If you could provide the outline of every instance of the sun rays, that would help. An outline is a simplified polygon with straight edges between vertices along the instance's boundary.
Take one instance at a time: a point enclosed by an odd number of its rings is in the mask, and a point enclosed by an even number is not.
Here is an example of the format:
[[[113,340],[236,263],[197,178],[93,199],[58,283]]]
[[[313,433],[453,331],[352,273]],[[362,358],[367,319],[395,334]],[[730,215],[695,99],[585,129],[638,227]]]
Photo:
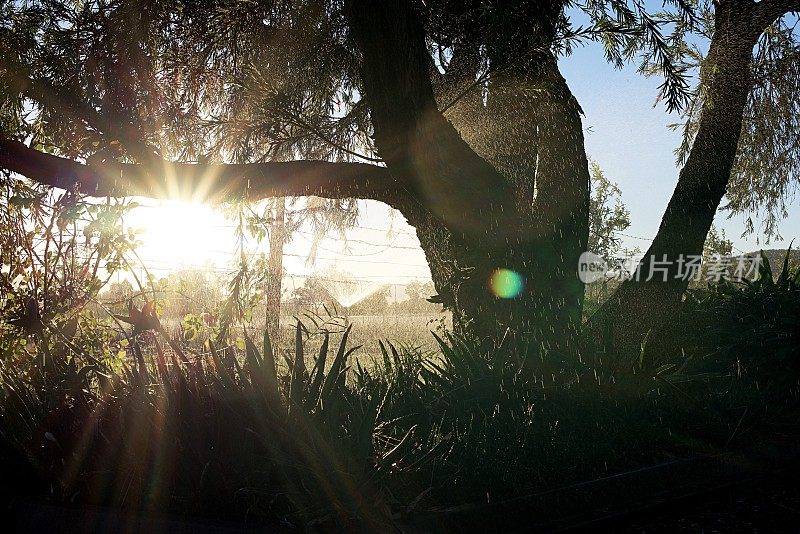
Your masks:
[[[160,203],[142,206],[132,211],[126,222],[128,226],[136,231],[141,242],[140,255],[148,268],[158,270],[171,266],[180,265],[196,267],[208,264],[222,266],[229,262],[234,249],[235,242],[233,228],[220,212],[205,204],[176,201],[165,201]]]

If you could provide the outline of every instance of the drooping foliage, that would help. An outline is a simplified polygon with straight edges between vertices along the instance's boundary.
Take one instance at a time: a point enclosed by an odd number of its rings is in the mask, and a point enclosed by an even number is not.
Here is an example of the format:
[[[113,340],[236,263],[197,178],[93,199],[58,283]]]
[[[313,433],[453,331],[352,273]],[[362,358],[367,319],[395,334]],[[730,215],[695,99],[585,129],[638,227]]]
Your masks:
[[[745,234],[760,232],[768,239],[780,237],[779,222],[787,216],[787,204],[794,196],[800,175],[800,149],[797,119],[800,114],[800,47],[798,43],[796,14],[787,14],[769,27],[761,36],[754,50],[753,74],[754,84],[749,95],[736,157],[727,194],[725,208],[732,215],[744,215],[746,223]],[[684,164],[691,149],[706,99],[710,71],[701,78],[700,70],[706,61],[708,44],[714,32],[714,5],[710,1],[667,2],[661,10],[649,10],[644,2],[614,1],[606,2],[580,2],[576,4],[593,22],[598,31],[598,39],[604,46],[607,60],[618,67],[636,61],[641,74],[663,78],[655,99],[664,103],[668,111],[680,113],[681,121],[671,126],[682,131],[684,140],[676,149],[678,164]]]
[[[8,133],[26,133],[45,146],[73,156],[129,157],[136,160],[150,150],[181,161],[254,161],[297,156],[326,159],[374,158],[368,111],[362,99],[358,52],[345,21],[342,1],[248,2],[229,0],[210,4],[194,2],[68,2],[24,3],[4,2],[0,62],[4,72],[3,117]],[[676,53],[687,31],[695,27],[694,6],[676,0],[676,11],[651,14],[641,2],[616,0],[612,2],[578,2],[573,5],[588,14],[592,25],[573,27],[565,14],[566,2],[523,2],[510,10],[477,2],[428,2],[420,6],[432,52],[432,77],[444,73],[445,83],[480,78],[482,69],[492,76],[551,50],[569,50],[582,38],[597,38],[605,44],[608,59],[618,66],[641,55],[642,71],[658,70],[665,78],[662,92],[671,110],[681,108],[688,98],[686,67]],[[458,61],[465,50],[477,57],[476,63]],[[668,36],[663,28],[672,22],[675,28]]]
[[[800,176],[800,129],[797,121],[800,114],[800,46],[796,30],[797,15],[789,14],[776,21],[763,32],[754,50],[752,70],[754,83],[747,100],[739,142],[724,207],[732,215],[744,215],[746,224],[744,235],[758,232],[764,235],[768,243],[771,238],[780,238],[779,222],[788,215],[787,204],[794,196]],[[682,122],[671,126],[682,129],[683,142],[675,151],[679,164],[684,163],[691,149],[704,105],[708,103],[707,86],[711,72],[704,77],[696,76],[706,61],[707,52],[703,46],[714,32],[714,17],[710,3],[700,3],[695,25],[679,37],[674,46],[674,56],[680,59],[687,73],[695,74],[688,104],[681,111]]]

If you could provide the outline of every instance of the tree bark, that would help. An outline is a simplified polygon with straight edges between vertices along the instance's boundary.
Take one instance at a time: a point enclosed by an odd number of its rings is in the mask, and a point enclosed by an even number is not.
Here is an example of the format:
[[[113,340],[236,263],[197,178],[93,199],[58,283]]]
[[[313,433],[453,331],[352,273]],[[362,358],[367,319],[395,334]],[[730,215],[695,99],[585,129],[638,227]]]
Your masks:
[[[267,288],[265,297],[266,309],[266,328],[272,342],[276,347],[280,344],[280,323],[283,270],[283,252],[286,239],[285,223],[286,201],[284,197],[276,197],[273,203],[273,221],[270,229]]]
[[[259,199],[280,196],[305,196],[314,195],[329,198],[366,198],[378,200],[394,207],[400,206],[403,198],[410,194],[411,189],[397,180],[386,168],[362,163],[335,163],[324,161],[297,161],[244,164],[192,164],[155,160],[149,164],[122,164],[111,161],[85,164],[29,148],[24,144],[0,135],[0,167],[18,173],[45,185],[71,190],[77,187],[84,194],[91,196],[138,196],[216,202],[237,198]]]
[[[365,99],[370,110],[376,148],[392,173],[416,187],[416,198],[456,233],[482,243],[497,242],[498,233],[506,238],[514,230],[507,223],[514,222],[516,218],[512,187],[505,178],[484,159],[477,155],[438,110],[429,74],[429,56],[421,23],[412,3],[395,0],[377,3],[364,0],[346,1],[348,21],[355,40],[362,54],[362,78]]]
[[[518,210],[525,215],[534,251],[529,278],[536,277],[539,307],[550,319],[551,326],[558,329],[558,336],[572,336],[580,326],[584,287],[577,275],[578,260],[588,244],[590,183],[581,118],[582,111],[558,69],[555,57],[547,52],[511,70],[490,85],[488,114],[497,125],[494,129],[493,151],[497,154],[489,160],[510,178],[517,193]]]
[[[505,98],[500,90],[487,115],[504,111],[502,135],[486,136],[494,145],[476,153],[437,109],[429,75],[429,60],[422,29],[412,7],[402,2],[367,3],[362,0],[351,0],[348,7],[349,23],[362,54],[362,77],[375,131],[376,146],[391,171],[407,177],[407,182],[416,184],[421,194],[417,202],[401,210],[417,230],[442,302],[454,310],[454,322],[483,339],[498,341],[509,331],[532,335],[553,346],[577,328],[583,289],[577,278],[577,259],[588,239],[588,174],[578,107],[549,53],[535,66],[528,64],[511,76],[524,87],[534,84],[548,96],[540,99],[506,86]],[[497,269],[509,269],[523,278],[526,287],[514,298],[502,298],[488,284]],[[551,136],[544,148],[544,157],[529,148],[543,118],[548,128],[571,133]],[[538,207],[530,193],[536,180],[540,180],[543,193]],[[544,210],[541,206],[562,203],[568,207]],[[536,104],[521,105],[520,97]],[[474,136],[486,133],[477,127]]]
[[[703,245],[728,184],[740,135],[746,102],[753,83],[751,71],[754,47],[764,28],[783,15],[784,11],[773,11],[771,16],[765,16],[764,9],[774,9],[779,2],[765,1],[757,4],[749,1],[728,0],[719,2],[715,14],[715,28],[708,56],[701,71],[701,83],[706,84],[707,95],[695,139],[663,218],[658,232],[632,279],[624,282],[593,319],[587,332],[603,339],[604,345],[613,347],[619,358],[628,359],[637,355],[646,334],[673,318],[690,280],[681,271],[681,258],[702,254]]]

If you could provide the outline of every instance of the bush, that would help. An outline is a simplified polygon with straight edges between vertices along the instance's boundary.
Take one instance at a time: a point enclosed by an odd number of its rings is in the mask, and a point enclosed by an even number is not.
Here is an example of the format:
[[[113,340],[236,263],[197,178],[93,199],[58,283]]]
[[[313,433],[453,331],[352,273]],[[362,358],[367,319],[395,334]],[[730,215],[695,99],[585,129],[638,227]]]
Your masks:
[[[757,280],[738,283],[725,281],[702,290],[691,291],[685,299],[680,317],[663,334],[669,341],[667,350],[684,356],[687,371],[698,375],[713,374],[725,383],[717,387],[729,405],[753,404],[764,408],[796,404],[798,396],[798,379],[800,375],[800,269],[790,267],[789,260],[791,251],[787,251],[780,276],[775,278],[769,261],[763,253]]]
[[[317,355],[315,367],[308,371],[302,363],[304,328],[297,324],[297,351],[288,376],[279,378],[268,338],[260,351],[249,338],[243,355],[231,347],[218,351],[209,343],[207,354],[192,359],[162,350],[156,340],[152,361],[142,355],[138,340],[131,346],[136,358],[119,371],[101,364],[78,367],[76,357],[62,360],[58,373],[46,373],[38,366],[25,373],[6,367],[2,369],[3,394],[0,411],[3,424],[0,435],[4,451],[27,457],[28,462],[4,466],[17,471],[11,480],[38,477],[47,480],[51,500],[106,505],[131,511],[153,511],[255,522],[280,519],[300,526],[322,520],[338,524],[385,525],[388,517],[375,481],[385,464],[391,464],[392,453],[373,449],[375,406],[364,402],[344,382],[346,360],[353,350],[346,348],[346,334],[334,355],[329,357],[327,340]],[[326,371],[325,359],[333,361]]]

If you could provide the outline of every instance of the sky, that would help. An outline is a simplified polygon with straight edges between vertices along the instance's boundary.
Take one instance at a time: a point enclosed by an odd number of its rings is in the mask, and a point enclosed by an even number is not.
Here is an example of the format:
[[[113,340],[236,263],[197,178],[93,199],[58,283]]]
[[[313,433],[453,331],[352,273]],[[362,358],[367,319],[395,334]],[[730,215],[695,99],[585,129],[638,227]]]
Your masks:
[[[624,203],[630,212],[631,226],[620,236],[624,247],[645,250],[656,231],[679,176],[673,151],[681,142],[681,133],[666,126],[680,120],[677,115],[667,113],[663,104],[656,104],[659,77],[647,78],[638,73],[632,64],[619,71],[605,61],[600,44],[586,43],[559,62],[562,73],[586,114],[583,118],[587,155],[599,164],[608,178],[619,185]],[[361,216],[357,227],[347,232],[347,242],[341,242],[338,235],[322,241],[315,263],[308,262],[309,234],[298,233],[285,248],[286,285],[290,290],[310,274],[331,278],[350,277],[367,286],[429,279],[430,274],[413,229],[406,224],[402,216],[377,202],[363,201],[359,203]],[[131,217],[130,226],[143,228],[140,256],[156,276],[181,267],[205,267],[223,273],[231,269],[236,242],[232,223],[208,206],[142,201],[154,207],[142,208]],[[789,217],[779,225],[783,239],[766,244],[759,233],[743,237],[744,217],[718,213],[715,223],[733,243],[735,252],[748,252],[762,248],[786,248],[791,240],[800,237],[800,202],[796,199],[789,205]],[[252,242],[245,243],[251,251],[264,251],[265,246]]]
[[[356,226],[346,232],[346,240],[342,241],[338,234],[327,237],[320,244],[314,261],[309,261],[312,234],[308,228],[296,232],[284,248],[285,288],[289,291],[303,284],[305,277],[312,275],[332,279],[348,279],[359,283],[350,287],[332,283],[330,289],[340,293],[344,288],[359,291],[388,284],[402,285],[414,280],[425,281],[430,280],[430,272],[414,231],[397,212],[376,201],[359,201],[360,219]],[[156,277],[162,277],[175,270],[200,268],[224,275],[231,272],[238,260],[234,221],[226,219],[222,213],[208,205],[137,199],[143,206],[134,210],[126,219],[126,225],[137,229],[141,245],[136,249],[142,265],[134,261],[134,269],[138,275],[144,274],[145,268]],[[250,254],[267,253],[268,245],[247,237],[243,244]],[[110,281],[128,277],[121,273]]]

